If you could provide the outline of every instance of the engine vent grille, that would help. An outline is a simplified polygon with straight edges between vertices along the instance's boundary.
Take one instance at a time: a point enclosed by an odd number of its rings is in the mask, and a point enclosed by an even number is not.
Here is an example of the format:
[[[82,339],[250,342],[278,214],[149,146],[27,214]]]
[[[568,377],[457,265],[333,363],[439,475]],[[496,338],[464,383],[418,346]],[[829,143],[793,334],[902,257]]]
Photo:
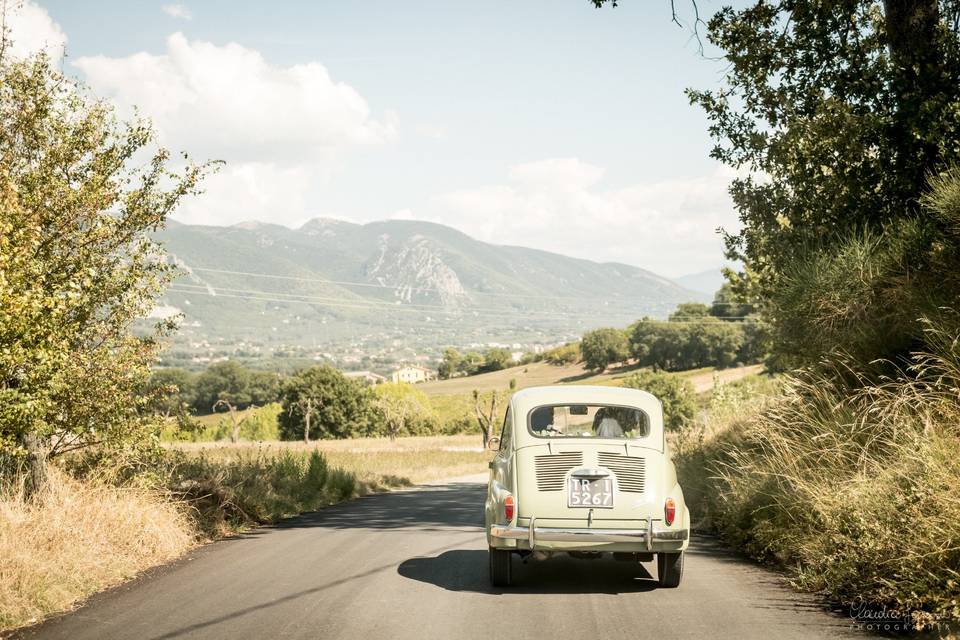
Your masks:
[[[564,486],[565,476],[572,469],[583,464],[583,456],[582,452],[568,452],[549,455],[535,456],[535,462],[538,491],[561,491]]]
[[[629,456],[616,453],[602,452],[597,455],[600,466],[608,468],[613,472],[617,479],[619,490],[624,492],[643,493],[645,484],[645,458]]]

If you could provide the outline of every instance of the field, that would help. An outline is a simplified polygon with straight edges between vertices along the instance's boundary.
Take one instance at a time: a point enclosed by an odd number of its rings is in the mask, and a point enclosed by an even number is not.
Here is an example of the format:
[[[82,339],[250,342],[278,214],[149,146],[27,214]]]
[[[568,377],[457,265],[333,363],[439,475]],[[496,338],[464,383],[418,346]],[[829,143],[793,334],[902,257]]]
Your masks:
[[[435,412],[443,422],[452,422],[465,416],[472,420],[474,402],[472,396],[473,389],[483,392],[509,389],[511,380],[515,380],[517,390],[541,385],[574,384],[620,386],[624,378],[638,371],[639,367],[627,367],[612,369],[599,375],[587,370],[580,364],[558,366],[540,362],[478,375],[424,383],[417,385],[429,398]],[[719,370],[709,367],[681,372],[677,374],[690,380],[696,393],[702,394],[711,390],[715,384],[735,381],[762,372],[763,364]]]
[[[337,467],[355,475],[360,482],[378,484],[386,477],[389,485],[426,483],[448,478],[472,475],[485,472],[490,455],[482,448],[480,435],[467,435],[410,437],[391,440],[385,438],[365,438],[317,441],[307,445],[302,442],[273,442],[232,444],[225,442],[176,443],[168,446],[192,456],[200,456],[217,463],[260,457],[273,457],[285,452],[306,458],[314,450],[321,452],[331,467]]]

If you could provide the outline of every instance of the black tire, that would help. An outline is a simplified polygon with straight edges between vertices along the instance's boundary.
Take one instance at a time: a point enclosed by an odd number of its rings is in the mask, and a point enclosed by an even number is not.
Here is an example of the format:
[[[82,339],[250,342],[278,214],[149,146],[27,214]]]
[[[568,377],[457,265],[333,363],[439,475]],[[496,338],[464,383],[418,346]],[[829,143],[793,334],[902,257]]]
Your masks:
[[[509,587],[512,582],[512,552],[508,550],[503,550],[489,547],[489,573],[491,585],[495,587]]]
[[[674,588],[678,587],[681,581],[683,570],[683,552],[678,552],[674,553],[657,553],[658,576],[659,586],[666,588]]]

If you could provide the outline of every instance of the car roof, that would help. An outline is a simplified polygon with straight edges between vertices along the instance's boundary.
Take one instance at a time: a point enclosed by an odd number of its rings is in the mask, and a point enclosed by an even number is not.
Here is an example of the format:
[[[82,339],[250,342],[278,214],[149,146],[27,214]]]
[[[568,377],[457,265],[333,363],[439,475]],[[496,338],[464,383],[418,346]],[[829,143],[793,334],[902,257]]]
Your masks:
[[[653,407],[660,408],[660,402],[656,397],[645,391],[629,388],[592,385],[553,385],[549,386],[531,387],[516,392],[513,397],[513,403],[517,405],[536,406],[551,404],[577,403],[582,404],[607,404],[633,406],[649,411]]]

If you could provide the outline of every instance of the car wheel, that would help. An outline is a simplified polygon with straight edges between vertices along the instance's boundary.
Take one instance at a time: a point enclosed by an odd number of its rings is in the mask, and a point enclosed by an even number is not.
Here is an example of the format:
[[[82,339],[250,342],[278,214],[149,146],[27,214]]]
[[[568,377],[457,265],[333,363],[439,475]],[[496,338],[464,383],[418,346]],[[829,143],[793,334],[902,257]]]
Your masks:
[[[499,549],[489,547],[489,573],[492,586],[497,587],[506,587],[511,585],[512,579],[512,551]]]
[[[680,584],[683,571],[683,552],[675,553],[657,553],[658,576],[659,586],[667,588],[676,588]]]

